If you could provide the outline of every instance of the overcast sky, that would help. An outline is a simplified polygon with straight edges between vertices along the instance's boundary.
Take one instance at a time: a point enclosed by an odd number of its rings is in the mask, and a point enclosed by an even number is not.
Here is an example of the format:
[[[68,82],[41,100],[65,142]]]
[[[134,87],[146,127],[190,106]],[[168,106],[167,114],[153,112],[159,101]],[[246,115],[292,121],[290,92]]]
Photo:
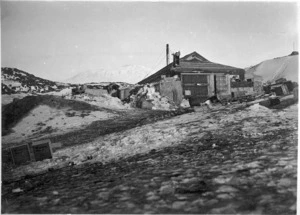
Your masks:
[[[1,1],[1,60],[2,67],[15,67],[40,77],[52,80],[63,80],[81,72],[106,68],[117,68],[124,65],[142,65],[157,70],[165,66],[165,46],[168,42],[172,52],[181,51],[181,57],[195,51],[209,60],[215,62],[242,68],[257,64],[264,60],[287,55],[293,51],[293,42],[296,50],[298,50],[298,32],[297,13],[298,5],[294,2],[190,2],[186,3],[182,2],[64,2],[9,2]]]

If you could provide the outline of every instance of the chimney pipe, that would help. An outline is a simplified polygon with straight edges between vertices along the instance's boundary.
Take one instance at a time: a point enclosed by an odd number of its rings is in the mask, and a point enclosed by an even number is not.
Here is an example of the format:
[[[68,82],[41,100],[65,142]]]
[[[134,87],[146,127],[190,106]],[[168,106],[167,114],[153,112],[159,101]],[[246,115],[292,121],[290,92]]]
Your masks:
[[[173,54],[173,66],[175,67],[180,64],[180,51],[176,52]]]
[[[166,44],[166,62],[168,66],[169,63],[169,44]]]

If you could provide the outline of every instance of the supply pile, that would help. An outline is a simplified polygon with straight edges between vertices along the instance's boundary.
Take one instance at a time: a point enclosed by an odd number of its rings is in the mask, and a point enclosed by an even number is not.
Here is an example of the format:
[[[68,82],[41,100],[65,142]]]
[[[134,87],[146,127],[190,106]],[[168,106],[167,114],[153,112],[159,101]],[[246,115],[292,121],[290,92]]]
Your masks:
[[[140,108],[156,110],[174,110],[178,108],[174,102],[170,101],[167,97],[163,96],[162,96],[157,92],[155,91],[155,87],[152,85],[145,85],[143,86],[139,86],[132,91],[133,93],[130,97],[130,103],[132,107],[136,107]]]

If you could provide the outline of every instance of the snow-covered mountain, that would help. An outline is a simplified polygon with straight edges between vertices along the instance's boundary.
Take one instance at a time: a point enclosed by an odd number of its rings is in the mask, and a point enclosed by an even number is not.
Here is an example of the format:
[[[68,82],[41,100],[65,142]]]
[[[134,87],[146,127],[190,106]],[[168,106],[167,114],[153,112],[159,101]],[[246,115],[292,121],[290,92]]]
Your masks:
[[[298,52],[294,52],[288,56],[280,57],[264,61],[256,65],[251,67],[245,68],[246,72],[246,78],[251,78],[251,76],[257,78],[261,78],[263,83],[264,82],[269,82],[273,83],[278,79],[282,78],[286,78],[286,79],[294,82],[298,82]]]
[[[89,70],[78,74],[64,81],[65,83],[79,84],[95,82],[124,82],[134,84],[145,78],[145,77],[154,72],[152,69],[143,66],[137,65],[125,65],[118,69],[101,69],[93,71]]]

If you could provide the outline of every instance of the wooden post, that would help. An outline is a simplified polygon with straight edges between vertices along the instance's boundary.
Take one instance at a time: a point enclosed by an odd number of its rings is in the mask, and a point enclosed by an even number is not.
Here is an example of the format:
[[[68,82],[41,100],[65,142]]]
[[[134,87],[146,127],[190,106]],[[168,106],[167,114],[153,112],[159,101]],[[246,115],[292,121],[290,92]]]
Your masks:
[[[166,62],[168,66],[169,63],[169,44],[167,44],[166,47]]]

